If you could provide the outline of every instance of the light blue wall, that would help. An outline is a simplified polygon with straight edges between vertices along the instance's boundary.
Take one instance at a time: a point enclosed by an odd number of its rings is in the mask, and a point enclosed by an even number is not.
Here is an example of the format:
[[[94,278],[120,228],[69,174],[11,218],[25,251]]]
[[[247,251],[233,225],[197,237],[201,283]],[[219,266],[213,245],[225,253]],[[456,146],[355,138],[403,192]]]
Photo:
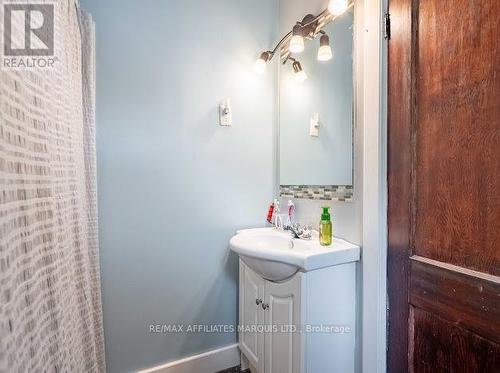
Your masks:
[[[97,54],[97,140],[101,265],[107,364],[109,372],[126,372],[181,358],[235,342],[235,334],[149,334],[150,323],[236,324],[237,318],[237,258],[228,254],[228,240],[237,228],[262,225],[273,193],[274,119],[274,76],[269,73],[263,76],[255,76],[251,67],[259,51],[270,46],[276,38],[278,1],[262,0],[171,0],[81,0],[82,6],[92,13],[96,24]],[[217,105],[225,95],[233,99],[233,128],[225,128],[217,126]]]

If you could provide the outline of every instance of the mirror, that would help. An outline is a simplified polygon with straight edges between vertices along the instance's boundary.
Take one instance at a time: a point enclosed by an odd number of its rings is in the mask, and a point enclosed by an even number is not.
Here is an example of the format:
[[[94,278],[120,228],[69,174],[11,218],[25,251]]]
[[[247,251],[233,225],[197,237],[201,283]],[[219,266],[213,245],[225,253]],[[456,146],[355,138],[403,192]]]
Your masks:
[[[304,53],[292,55],[299,62],[308,78],[302,82],[296,81],[291,59],[281,64],[279,88],[280,99],[279,106],[279,175],[281,195],[287,197],[347,201],[352,199],[353,186],[353,15],[352,9],[322,28],[329,37],[333,56],[331,60],[320,62],[317,58],[321,34],[314,40],[306,40]]]

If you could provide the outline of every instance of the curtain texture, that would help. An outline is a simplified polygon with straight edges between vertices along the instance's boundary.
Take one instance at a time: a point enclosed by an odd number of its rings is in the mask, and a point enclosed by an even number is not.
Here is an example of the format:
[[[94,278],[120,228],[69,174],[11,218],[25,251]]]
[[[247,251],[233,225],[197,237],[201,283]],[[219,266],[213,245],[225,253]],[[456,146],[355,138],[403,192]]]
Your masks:
[[[0,373],[27,372],[105,372],[99,267],[95,143],[95,110],[94,27],[91,17],[80,10],[75,0],[58,0],[56,4],[55,39],[58,61],[53,69],[0,70]]]

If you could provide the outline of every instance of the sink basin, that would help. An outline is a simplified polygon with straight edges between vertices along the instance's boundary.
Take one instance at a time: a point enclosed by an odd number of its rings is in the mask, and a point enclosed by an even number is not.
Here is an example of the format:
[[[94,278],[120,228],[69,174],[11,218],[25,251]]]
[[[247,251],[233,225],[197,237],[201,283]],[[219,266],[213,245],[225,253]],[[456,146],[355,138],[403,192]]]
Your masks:
[[[331,246],[320,246],[316,235],[310,241],[294,239],[290,232],[279,231],[272,228],[258,228],[238,231],[236,235],[231,238],[230,243],[231,250],[238,254],[246,264],[265,279],[277,282],[285,280],[292,276],[299,271],[306,272],[326,267],[358,261],[360,257],[360,247],[340,239],[334,238]]]

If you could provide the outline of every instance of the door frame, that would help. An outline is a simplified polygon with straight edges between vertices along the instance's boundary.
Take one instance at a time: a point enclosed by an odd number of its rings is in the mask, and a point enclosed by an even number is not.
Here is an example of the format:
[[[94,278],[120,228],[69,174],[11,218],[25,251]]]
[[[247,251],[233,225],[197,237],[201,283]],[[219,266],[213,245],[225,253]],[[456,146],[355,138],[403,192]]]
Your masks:
[[[388,201],[388,281],[392,286],[388,288],[388,301],[392,309],[398,312],[388,312],[388,330],[387,363],[388,372],[404,372],[408,370],[408,327],[409,311],[408,298],[410,238],[412,228],[411,207],[412,177],[412,157],[411,150],[406,146],[411,140],[411,130],[413,117],[411,111],[413,90],[412,37],[413,18],[410,0],[389,0],[389,12],[395,15],[391,20],[393,29],[398,31],[392,33],[391,47],[388,53],[388,106],[388,162],[388,185],[392,189]],[[398,105],[390,106],[392,100],[397,100]],[[391,91],[395,95],[391,101]]]
[[[361,284],[362,288],[361,335],[357,345],[361,347],[361,367],[357,367],[357,372],[370,372],[385,373],[387,353],[387,42],[384,38],[384,16],[388,5],[388,0],[356,0],[355,6],[360,8],[356,15],[361,27],[356,27],[356,43],[357,52],[356,59],[361,65],[356,68],[362,78],[358,83],[358,101],[361,105],[357,123],[363,127],[363,141],[359,143],[363,148],[363,244]]]

